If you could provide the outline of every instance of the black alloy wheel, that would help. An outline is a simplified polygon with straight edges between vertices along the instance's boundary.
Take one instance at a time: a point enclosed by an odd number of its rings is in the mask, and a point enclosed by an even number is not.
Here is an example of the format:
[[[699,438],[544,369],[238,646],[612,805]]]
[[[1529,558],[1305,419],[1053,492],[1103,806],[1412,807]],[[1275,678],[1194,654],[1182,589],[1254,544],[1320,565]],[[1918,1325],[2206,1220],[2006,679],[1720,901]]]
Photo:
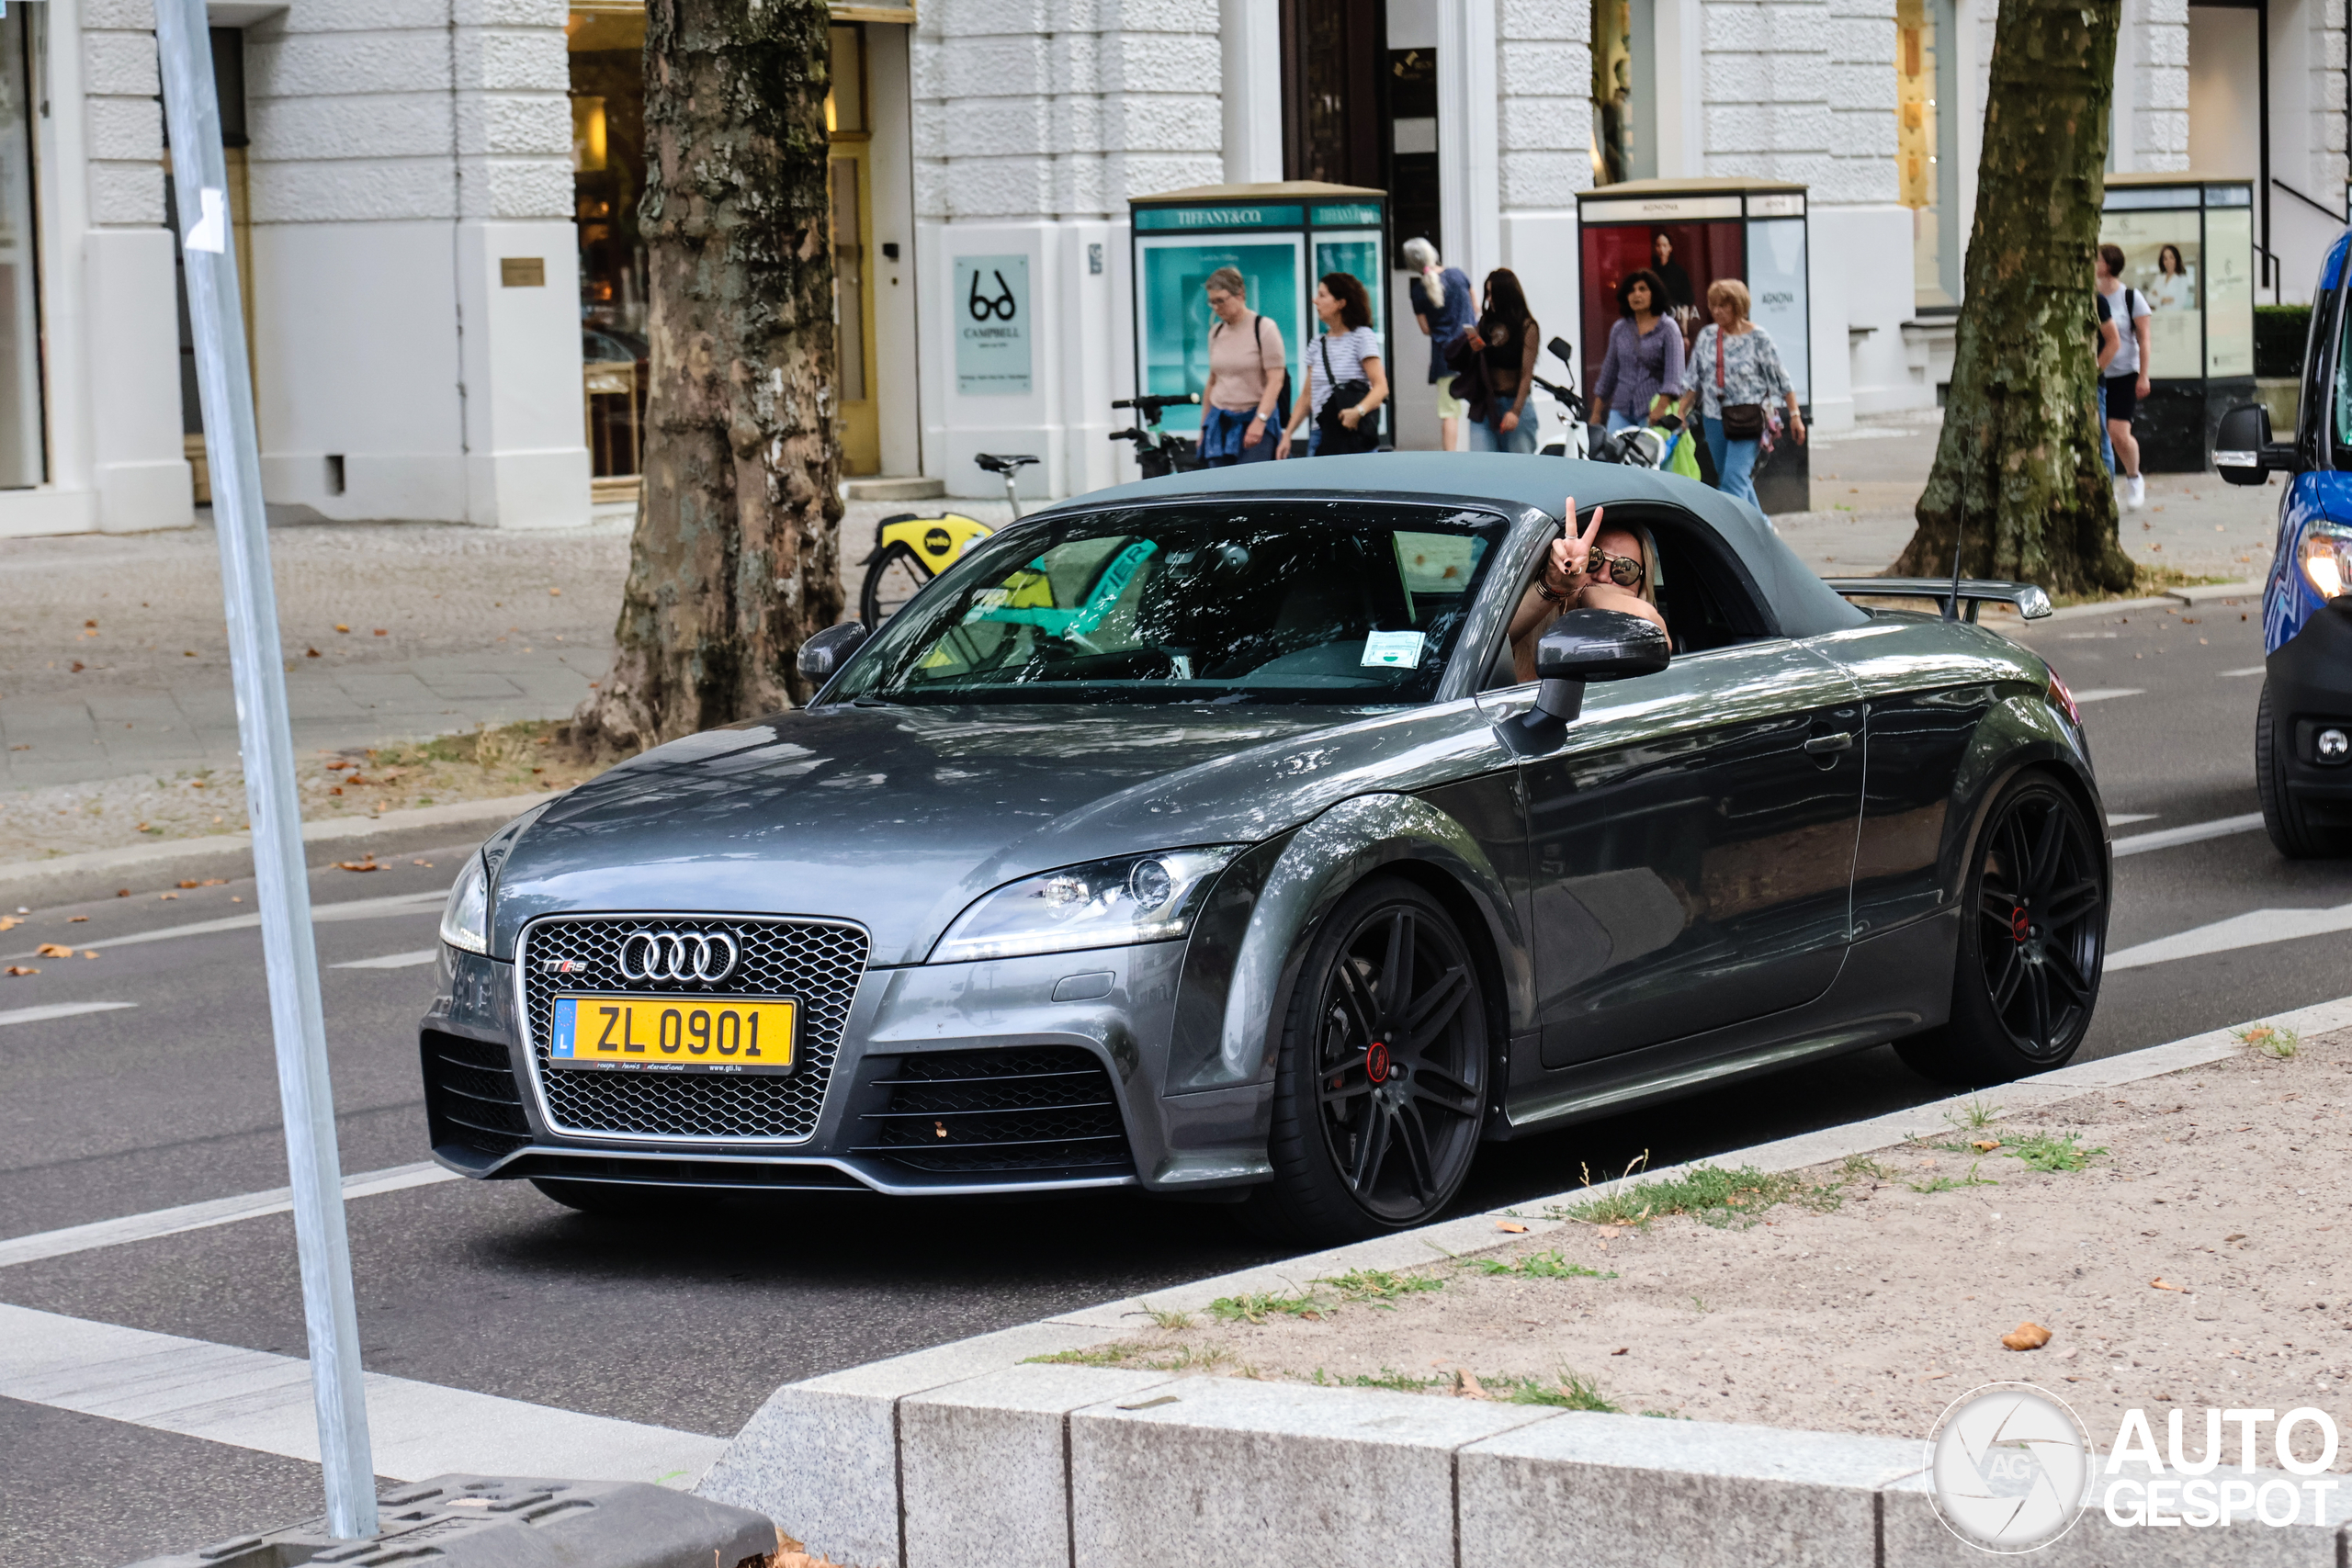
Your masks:
[[[1301,968],[1283,1032],[1270,1148],[1275,1179],[1252,1192],[1253,1219],[1281,1239],[1315,1242],[1350,1241],[1430,1222],[1453,1201],[1471,1167],[1484,1122],[1490,1047],[1485,1001],[1476,965],[1453,919],[1430,895],[1401,878],[1377,877],[1349,893],[1324,921]]]
[[[869,631],[876,630],[932,581],[933,575],[913,548],[903,542],[892,542],[871,558],[859,592],[861,617]]]
[[[2335,858],[2352,853],[2352,829],[2312,823],[2305,806],[2291,794],[2286,781],[2286,764],[2292,741],[2279,733],[2281,727],[2275,720],[2271,695],[2266,680],[2260,698],[2256,721],[2256,760],[2258,799],[2267,833],[2280,854],[2290,859]]]
[[[2031,773],[2007,785],[1987,817],[1967,878],[1950,1022],[1940,1029],[1896,1043],[1899,1055],[1916,1070],[1944,1082],[1975,1086],[2054,1069],[2071,1059],[2088,1030],[2101,981],[2109,901],[2109,873],[2106,851],[2073,796],[2049,776]]]

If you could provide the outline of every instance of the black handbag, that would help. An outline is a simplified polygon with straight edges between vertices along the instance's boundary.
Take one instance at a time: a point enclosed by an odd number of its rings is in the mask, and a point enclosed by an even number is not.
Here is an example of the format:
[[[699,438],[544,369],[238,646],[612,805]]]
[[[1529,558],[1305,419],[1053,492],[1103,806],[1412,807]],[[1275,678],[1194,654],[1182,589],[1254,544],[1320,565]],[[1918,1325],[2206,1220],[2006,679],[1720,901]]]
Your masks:
[[[1765,430],[1765,406],[1760,403],[1719,403],[1719,419],[1726,441],[1748,441],[1760,439]],[[1718,326],[1715,351],[1715,365],[1719,395],[1726,389],[1724,334]]]
[[[1323,436],[1319,450],[1324,454],[1373,450],[1376,443],[1375,412],[1363,415],[1352,430],[1341,419],[1342,412],[1370,396],[1370,382],[1360,378],[1339,383],[1329,359],[1327,333],[1318,342],[1330,390],[1316,417]]]

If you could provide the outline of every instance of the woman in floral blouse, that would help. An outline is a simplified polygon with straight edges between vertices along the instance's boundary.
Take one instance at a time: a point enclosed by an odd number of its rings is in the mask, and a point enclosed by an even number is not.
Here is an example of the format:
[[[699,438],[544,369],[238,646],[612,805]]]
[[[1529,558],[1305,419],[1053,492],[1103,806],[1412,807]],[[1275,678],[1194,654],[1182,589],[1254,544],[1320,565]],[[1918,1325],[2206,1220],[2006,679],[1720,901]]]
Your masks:
[[[1714,321],[1699,332],[1690,354],[1680,408],[1686,419],[1694,401],[1702,402],[1706,439],[1721,491],[1758,505],[1752,477],[1760,448],[1760,438],[1731,439],[1725,433],[1723,410],[1785,400],[1787,431],[1802,446],[1807,437],[1795,394],[1770,333],[1749,320],[1750,296],[1743,282],[1726,277],[1710,284],[1705,299]]]

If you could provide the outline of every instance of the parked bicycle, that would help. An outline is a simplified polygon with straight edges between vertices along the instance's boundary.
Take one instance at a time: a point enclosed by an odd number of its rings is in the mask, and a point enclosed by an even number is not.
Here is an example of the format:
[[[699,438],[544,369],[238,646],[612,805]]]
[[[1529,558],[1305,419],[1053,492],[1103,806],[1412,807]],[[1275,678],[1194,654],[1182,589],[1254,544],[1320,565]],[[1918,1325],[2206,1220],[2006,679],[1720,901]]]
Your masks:
[[[876,526],[875,547],[862,564],[866,567],[859,596],[859,617],[869,629],[876,628],[977,540],[993,534],[993,526],[960,513],[945,513],[932,517],[908,512],[883,519]],[[982,454],[975,456],[976,467],[1001,477],[1012,519],[1023,514],[1016,486],[1020,470],[1041,460],[1034,455]]]
[[[1114,401],[1112,408],[1136,410],[1136,424],[1133,428],[1111,433],[1108,439],[1132,441],[1143,479],[1159,478],[1177,471],[1193,471],[1204,467],[1196,440],[1163,432],[1159,428],[1165,409],[1198,405],[1202,400],[1198,392],[1180,395],[1147,396]]]

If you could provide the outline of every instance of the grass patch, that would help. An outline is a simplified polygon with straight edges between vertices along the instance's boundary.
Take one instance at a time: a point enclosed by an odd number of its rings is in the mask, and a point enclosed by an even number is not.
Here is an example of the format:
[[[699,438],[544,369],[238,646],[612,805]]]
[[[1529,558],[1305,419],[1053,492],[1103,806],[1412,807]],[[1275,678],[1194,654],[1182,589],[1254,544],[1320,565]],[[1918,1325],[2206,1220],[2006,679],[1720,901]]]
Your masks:
[[[1261,1292],[1216,1299],[1207,1308],[1210,1316],[1218,1323],[1245,1322],[1262,1325],[1270,1316],[1285,1315],[1317,1321],[1343,1305],[1363,1304],[1393,1311],[1396,1299],[1444,1288],[1442,1280],[1429,1275],[1361,1269],[1310,1281],[1307,1291],[1293,1293]]]
[[[1972,1132],[1983,1129],[2000,1114],[2002,1107],[1977,1098],[1972,1098],[1954,1110],[1946,1112],[1945,1121],[1958,1131]]]
[[[1134,1342],[1115,1343],[1025,1358],[1023,1364],[1054,1364],[1109,1368],[1129,1367],[1169,1372],[1211,1369],[1230,1359],[1230,1353],[1222,1348],[1182,1346],[1166,1352],[1163,1348]]]
[[[2278,1060],[2293,1059],[2300,1054],[2300,1035],[2294,1030],[2268,1024],[2256,1024],[2233,1032],[2240,1043],[2261,1055]]]
[[[1841,1177],[1847,1180],[1869,1180],[1880,1182],[1892,1182],[1899,1178],[1867,1154],[1856,1154],[1846,1156],[1841,1168]]]
[[[1602,1396],[1595,1382],[1564,1369],[1555,1381],[1498,1378],[1487,1381],[1487,1387],[1495,1397],[1510,1404],[1538,1405],[1572,1410],[1603,1413],[1623,1413],[1621,1408]]]
[[[2017,1158],[2035,1169],[2051,1172],[2078,1171],[2086,1168],[2092,1157],[2108,1153],[2104,1146],[2086,1149],[2078,1146],[2075,1134],[2058,1137],[2040,1134],[2001,1152]]]
[[[1530,1255],[1513,1261],[1488,1258],[1476,1260],[1470,1265],[1485,1275],[1540,1279],[1586,1278],[1609,1280],[1619,1277],[1614,1271],[1599,1271],[1567,1259],[1556,1249]]]
[[[1640,1181],[1624,1190],[1558,1209],[1555,1217],[1599,1224],[1644,1225],[1653,1217],[1684,1214],[1713,1226],[1750,1223],[1764,1211],[1783,1203],[1797,1203],[1817,1212],[1837,1209],[1840,1201],[1838,1186],[1815,1186],[1794,1175],[1763,1173],[1749,1166],[1732,1172],[1702,1164],[1672,1179]]]
[[[1962,1178],[1937,1177],[1924,1183],[1913,1182],[1906,1184],[1913,1192],[1924,1194],[1930,1194],[1973,1187],[1998,1185],[1997,1181],[1979,1176],[1979,1162],[1972,1162],[1967,1174]]]

